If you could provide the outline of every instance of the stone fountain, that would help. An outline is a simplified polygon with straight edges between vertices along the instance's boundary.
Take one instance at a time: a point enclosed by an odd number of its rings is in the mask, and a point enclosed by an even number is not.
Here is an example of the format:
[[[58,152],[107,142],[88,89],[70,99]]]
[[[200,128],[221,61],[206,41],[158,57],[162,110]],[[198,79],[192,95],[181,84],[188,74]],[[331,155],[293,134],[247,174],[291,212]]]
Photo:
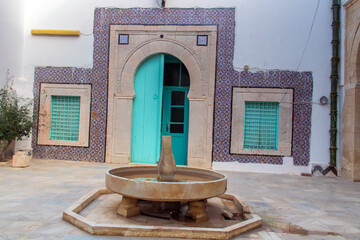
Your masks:
[[[122,195],[123,197],[117,212],[120,215],[126,217],[132,217],[140,214],[140,209],[137,204],[138,200],[145,200],[155,202],[163,202],[167,203],[174,202],[183,202],[188,203],[188,209],[185,216],[189,217],[196,221],[206,221],[208,218],[205,208],[206,199],[218,196],[222,194],[226,191],[227,181],[227,177],[220,173],[213,171],[195,168],[183,167],[176,167],[172,151],[171,136],[163,136],[161,152],[157,167],[153,166],[134,166],[117,168],[108,171],[106,175],[106,187],[111,191]],[[159,210],[164,211],[164,208],[170,208],[166,206]],[[174,211],[175,209],[169,209]]]
[[[141,165],[135,165],[115,168],[106,172],[106,189],[96,189],[81,198],[64,212],[63,218],[80,228],[92,234],[101,235],[115,235],[145,237],[168,237],[206,239],[228,239],[262,225],[261,218],[250,212],[250,208],[236,196],[225,193],[227,186],[227,177],[223,174],[211,170],[181,166],[176,166],[172,151],[171,136],[163,136],[161,152],[157,166]]]

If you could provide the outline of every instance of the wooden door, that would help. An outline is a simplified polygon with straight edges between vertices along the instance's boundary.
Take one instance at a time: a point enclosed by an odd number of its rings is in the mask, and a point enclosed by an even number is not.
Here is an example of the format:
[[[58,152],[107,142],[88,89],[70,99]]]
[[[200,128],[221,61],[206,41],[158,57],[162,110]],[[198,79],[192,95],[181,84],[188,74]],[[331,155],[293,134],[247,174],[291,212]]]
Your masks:
[[[131,151],[131,162],[136,163],[151,163],[156,164],[159,158],[160,153],[161,129],[161,115],[163,91],[164,58],[163,53],[151,57],[147,59],[141,64],[136,73],[134,81],[135,98],[133,102],[132,128]]]

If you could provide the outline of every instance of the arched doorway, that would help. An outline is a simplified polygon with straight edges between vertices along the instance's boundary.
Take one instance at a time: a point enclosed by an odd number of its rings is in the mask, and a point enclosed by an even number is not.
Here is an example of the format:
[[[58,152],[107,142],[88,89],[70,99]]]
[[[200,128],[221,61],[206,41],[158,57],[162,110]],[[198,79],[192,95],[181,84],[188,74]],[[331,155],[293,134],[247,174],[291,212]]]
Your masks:
[[[160,53],[169,54],[178,58],[186,67],[189,73],[191,81],[187,97],[189,108],[187,156],[187,166],[206,168],[211,168],[212,159],[213,127],[214,96],[215,88],[216,51],[217,41],[217,26],[169,26],[165,26],[123,25],[112,25],[110,31],[108,100],[107,134],[106,141],[106,162],[125,164],[131,163],[131,136],[133,112],[133,105],[135,97],[134,82],[137,71],[145,59]],[[208,35],[208,46],[198,46],[196,40],[198,35]],[[119,44],[118,37],[122,34],[129,34],[129,44]]]
[[[188,134],[189,112],[189,102],[187,96],[189,90],[190,80],[188,71],[179,59],[171,55],[165,54],[156,54],[146,59],[139,67],[135,75],[134,85],[135,97],[133,103],[132,130],[131,131],[131,162],[136,163],[156,163],[160,157],[161,136],[172,136],[172,144],[174,157],[177,165],[187,165],[187,159]]]

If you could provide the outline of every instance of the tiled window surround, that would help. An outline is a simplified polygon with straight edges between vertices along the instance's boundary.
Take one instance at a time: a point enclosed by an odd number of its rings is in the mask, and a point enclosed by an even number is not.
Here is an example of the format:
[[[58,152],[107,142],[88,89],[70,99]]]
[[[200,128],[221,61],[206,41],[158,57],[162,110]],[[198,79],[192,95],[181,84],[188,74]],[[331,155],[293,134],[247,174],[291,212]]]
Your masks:
[[[39,111],[38,142],[39,145],[51,145],[74,146],[88,147],[89,143],[89,130],[91,85],[59,84],[52,84],[42,83],[41,87]]]
[[[292,157],[295,165],[307,166],[310,159],[311,116],[312,106],[308,103],[312,101],[313,83],[312,73],[281,70],[252,72],[248,71],[235,71],[233,67],[235,28],[235,8],[224,8],[202,9],[198,8],[186,9],[145,9],[141,8],[125,9],[97,8],[94,15],[94,51],[93,68],[53,67],[36,67],[34,85],[34,112],[38,113],[40,89],[40,83],[53,83],[92,84],[91,125],[89,139],[90,144],[88,148],[76,148],[64,146],[37,145],[37,127],[33,131],[33,136],[32,140],[34,157],[73,160],[81,160],[105,162],[106,131],[108,84],[109,37],[111,25],[137,25],[141,24],[158,25],[216,25],[218,30],[216,53],[216,86],[214,96],[214,117],[212,151],[212,161],[219,162],[261,163],[276,164],[282,164],[282,156],[230,154],[231,128],[231,96],[233,87],[280,88],[293,89],[294,98],[293,113]],[[199,48],[205,49],[207,47],[199,46]]]
[[[265,155],[286,156],[291,156],[292,131],[292,115],[293,89],[281,89],[259,88],[233,88],[232,117],[231,142],[230,153],[232,154]],[[252,102],[263,103],[278,103],[278,113],[272,118],[276,118],[277,132],[277,143],[275,148],[270,150],[265,148],[249,147],[244,142],[246,136],[244,132],[246,122],[245,119],[247,113],[246,110],[247,103],[254,103]],[[265,119],[261,120],[265,125]]]

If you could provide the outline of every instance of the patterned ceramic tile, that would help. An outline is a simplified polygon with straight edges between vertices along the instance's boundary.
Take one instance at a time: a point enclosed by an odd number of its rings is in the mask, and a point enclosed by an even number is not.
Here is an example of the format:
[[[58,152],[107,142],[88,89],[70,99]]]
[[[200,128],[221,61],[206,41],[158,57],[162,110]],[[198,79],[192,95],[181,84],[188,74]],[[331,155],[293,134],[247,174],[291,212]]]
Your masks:
[[[39,91],[41,83],[72,83],[76,84],[87,83],[92,84],[91,122],[90,131],[90,147],[84,148],[53,146],[43,146],[37,145],[37,129],[34,129],[33,138],[34,157],[46,158],[97,161],[101,162],[105,161],[106,129],[107,99],[109,32],[109,26],[116,24],[183,25],[218,25],[217,66],[214,118],[213,161],[227,162],[232,161],[251,163],[282,164],[282,157],[265,156],[233,155],[229,153],[230,146],[231,118],[231,93],[233,87],[253,87],[290,88],[294,89],[294,95],[293,148],[292,153],[295,165],[308,165],[309,161],[310,143],[311,104],[307,104],[312,100],[312,74],[308,72],[274,71],[253,73],[244,71],[240,72],[234,71],[233,66],[235,26],[235,9],[229,8],[207,9],[144,9],[140,8],[128,9],[106,9],[100,8],[95,10],[94,23],[94,69],[39,67],[35,69],[34,95],[35,101],[34,111],[38,112]]]

